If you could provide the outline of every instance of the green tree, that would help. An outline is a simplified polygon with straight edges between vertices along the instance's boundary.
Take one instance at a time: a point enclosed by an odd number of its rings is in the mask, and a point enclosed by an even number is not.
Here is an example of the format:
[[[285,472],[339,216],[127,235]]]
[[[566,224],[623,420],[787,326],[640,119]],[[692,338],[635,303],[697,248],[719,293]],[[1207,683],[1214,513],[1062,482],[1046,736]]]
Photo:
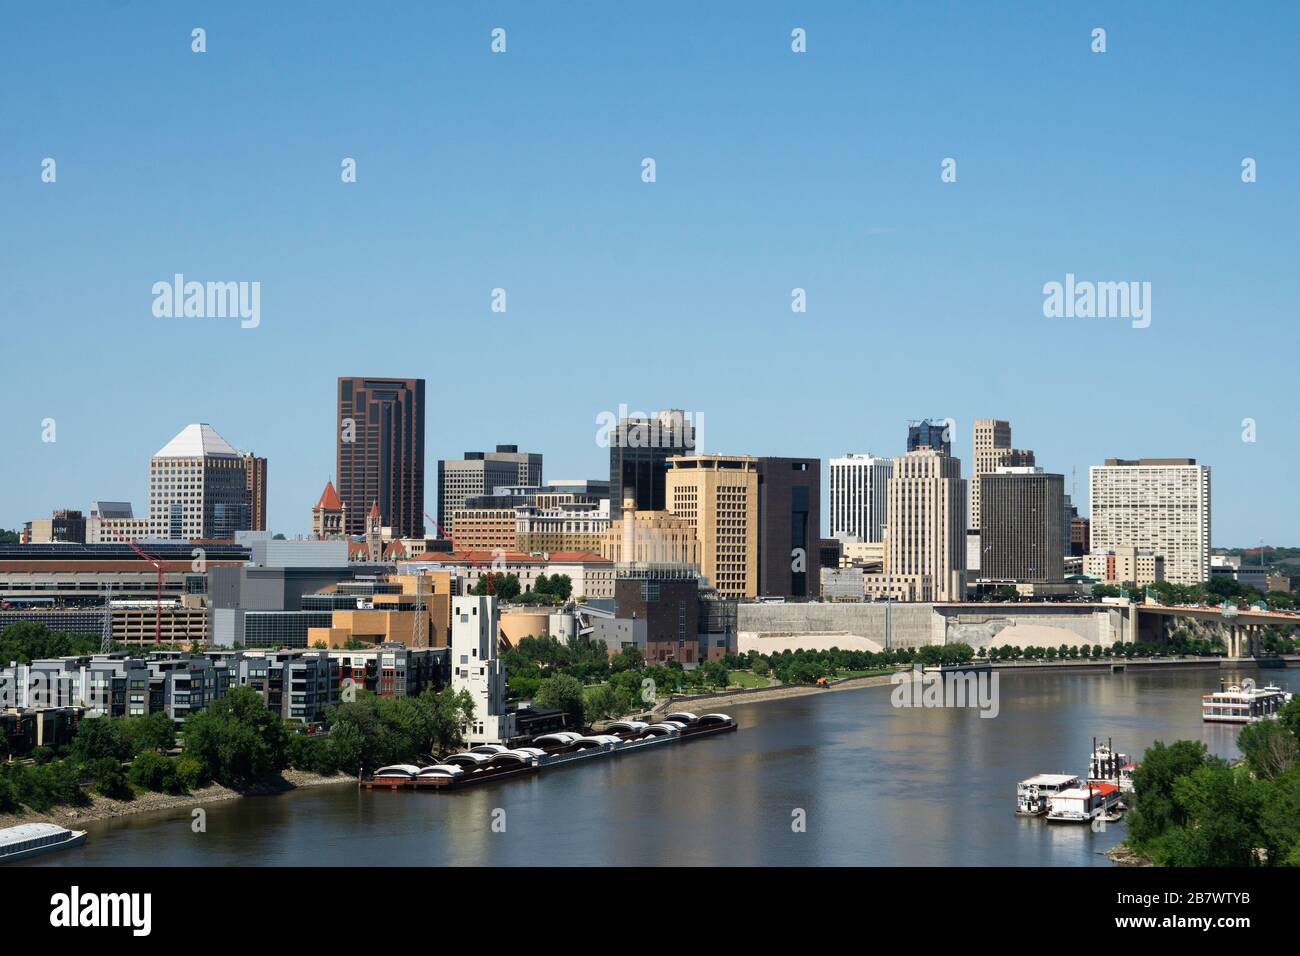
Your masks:
[[[233,687],[226,697],[216,700],[206,708],[187,717],[183,732],[185,751],[200,761],[207,777],[228,786],[237,786],[268,778],[286,767],[287,733],[280,717],[269,710],[259,694],[250,687]]]
[[[1210,759],[1205,744],[1199,741],[1179,740],[1168,746],[1158,741],[1148,748],[1140,764],[1133,773],[1134,791],[1132,805],[1126,824],[1131,838],[1137,845],[1158,838],[1173,826],[1181,826],[1187,822],[1186,811],[1174,799],[1174,786],[1178,779],[1207,764]]]
[[[93,782],[95,790],[103,796],[129,801],[134,795],[129,785],[127,772],[119,760],[111,757],[101,757],[92,760],[86,769]]]
[[[129,774],[131,782],[145,789],[157,792],[171,792],[177,790],[175,769],[172,759],[153,751],[145,751],[134,759]]]
[[[1264,720],[1241,727],[1236,743],[1252,772],[1259,778],[1274,779],[1296,767],[1298,745],[1296,736],[1285,726],[1278,721]]]
[[[569,715],[574,727],[584,726],[585,706],[582,683],[572,676],[565,674],[558,674],[541,682],[534,700],[535,704],[542,709],[554,709],[563,711]]]

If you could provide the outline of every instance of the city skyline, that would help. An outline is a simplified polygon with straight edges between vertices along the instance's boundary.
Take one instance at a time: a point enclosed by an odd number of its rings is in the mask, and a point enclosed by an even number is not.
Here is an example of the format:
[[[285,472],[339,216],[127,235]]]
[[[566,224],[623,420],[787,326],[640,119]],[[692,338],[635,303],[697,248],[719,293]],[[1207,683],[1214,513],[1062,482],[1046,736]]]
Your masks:
[[[0,159],[7,293],[0,306],[11,362],[1,440],[23,464],[0,472],[0,525],[109,497],[144,507],[143,459],[186,422],[208,421],[237,446],[269,458],[269,523],[290,533],[308,531],[310,506],[331,474],[333,380],[360,371],[427,378],[431,397],[461,406],[428,425],[424,466],[504,439],[546,453],[548,474],[604,476],[606,452],[590,439],[601,411],[684,407],[707,413],[706,452],[827,458],[857,451],[901,455],[907,419],[955,417],[954,451],[969,476],[972,419],[1004,417],[1047,469],[1077,478],[1075,501],[1086,511],[1086,469],[1111,457],[1194,457],[1215,467],[1215,546],[1300,542],[1300,420],[1278,407],[1275,384],[1291,378],[1288,312],[1298,293],[1291,220],[1300,187],[1285,171],[1300,142],[1274,95],[1294,74],[1288,49],[1258,39],[1294,34],[1300,10],[1245,11],[1205,31],[1171,33],[1160,9],[952,9],[936,24],[908,9],[795,10],[759,2],[740,21],[726,11],[671,3],[639,18],[605,8],[567,19],[524,5],[396,11],[379,21],[328,7],[314,12],[310,44],[295,13],[240,4],[203,12],[207,52],[190,51],[193,10],[55,10],[0,34],[0,49],[15,75],[42,76],[34,95],[11,102]],[[1043,316],[1043,286],[1066,279],[1152,282],[1151,324]],[[154,316],[152,285],[180,273],[197,281],[260,282],[260,323]],[[492,330],[501,375],[446,355],[475,330]],[[225,144],[220,154],[158,146],[197,143],[196,118]],[[816,380],[820,393],[769,387],[800,375]],[[1110,31],[1104,56],[1088,48],[1094,19]],[[174,356],[174,371],[147,372],[143,356]],[[489,31],[508,29],[508,53],[491,54]],[[790,52],[792,27],[807,30],[807,54]],[[1258,161],[1258,181],[1242,182],[1242,158]],[[356,160],[356,183],[339,180],[344,158]],[[57,181],[42,182],[42,159],[57,160]],[[940,181],[944,158],[957,160],[956,182]],[[792,289],[805,290],[807,312],[791,312]],[[656,182],[641,181],[644,158],[656,160]],[[57,423],[57,442],[41,442],[45,421]],[[506,291],[507,312],[492,311],[495,289]],[[124,137],[145,116],[149,136]]]
[[[312,532],[312,509],[321,493],[319,489],[324,484],[317,484],[317,490],[308,495],[309,500],[294,510],[291,520],[283,521],[271,508],[266,509],[271,516],[264,530],[284,534],[290,537],[309,537]],[[821,514],[818,532],[822,537],[831,536],[831,514],[830,462],[834,459],[841,458],[845,455],[865,455],[869,452],[852,452],[806,457],[820,460],[821,486],[819,510]],[[1081,516],[1091,517],[1091,509],[1089,477],[1091,470],[1100,466],[1100,462],[1084,467],[1081,479],[1078,475],[1072,477],[1068,472],[1063,475],[1067,496],[1073,483],[1077,491],[1076,503],[1081,505]],[[46,514],[62,509],[80,509],[90,513],[90,505],[83,507],[80,501],[51,503],[48,507],[39,507],[36,512],[8,524],[0,517],[0,530],[20,531],[25,523],[37,518],[45,519]],[[961,466],[960,474],[967,484],[969,493],[973,469],[974,451],[968,447],[964,458],[959,435],[960,422],[951,426],[952,457],[958,460]],[[439,507],[439,497],[442,493],[441,481],[437,480],[430,488],[425,488],[424,510],[432,515],[434,509]],[[1251,548],[1257,546],[1258,542],[1244,542],[1228,543],[1212,538],[1210,544],[1211,548]],[[349,379],[364,379],[388,381],[397,381],[393,376],[340,376],[338,381]],[[435,523],[426,519],[424,530],[427,537],[439,537],[438,529]],[[699,452],[703,454],[737,455],[746,456],[752,454],[748,451],[710,451]],[[912,421],[901,423],[899,430],[904,435],[900,446],[905,449],[907,444],[907,429]],[[148,477],[145,481],[146,491],[141,497],[144,503],[144,514],[149,512]],[[443,460],[457,460],[434,458],[432,462],[432,472],[438,476]],[[691,448],[673,448],[670,453],[674,455],[688,455],[693,453]],[[966,516],[966,525],[974,530],[978,530],[968,509]],[[137,507],[136,498],[128,496],[119,496],[121,501]],[[274,463],[274,450],[267,455],[258,457],[260,461]],[[191,429],[202,427],[212,430],[211,424],[205,421],[201,426],[193,423],[184,427]],[[1266,539],[1265,545],[1288,546],[1285,540],[1270,541]],[[243,456],[247,455],[238,444],[232,443],[231,450]],[[332,472],[325,481],[338,484],[338,476]],[[898,458],[903,452],[876,456],[880,458]],[[431,451],[426,450],[425,471],[429,469]],[[273,500],[281,496],[272,494],[263,488],[264,495]],[[604,412],[593,419],[593,425],[598,425]],[[267,484],[273,492],[277,488],[273,480]],[[1214,464],[1197,459],[1198,464],[1202,466]],[[589,480],[594,477],[600,480],[601,474],[585,476]],[[533,457],[552,454],[549,452],[538,452]],[[793,457],[772,455],[755,457]],[[1061,473],[1058,469],[1047,468],[1046,470]],[[336,447],[342,447],[342,442],[335,442]],[[368,508],[362,507],[363,518]],[[976,419],[971,419],[973,426]],[[513,446],[496,446],[500,448]]]

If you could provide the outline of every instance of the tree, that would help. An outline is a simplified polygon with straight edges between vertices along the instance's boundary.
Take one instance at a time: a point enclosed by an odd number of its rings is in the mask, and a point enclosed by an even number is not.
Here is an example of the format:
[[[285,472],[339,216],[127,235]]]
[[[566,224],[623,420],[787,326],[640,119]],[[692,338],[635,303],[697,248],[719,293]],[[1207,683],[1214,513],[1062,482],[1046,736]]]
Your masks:
[[[563,711],[569,715],[575,727],[584,726],[585,708],[582,683],[572,676],[565,674],[558,674],[542,681],[533,702],[542,709],[553,709]]]
[[[1132,809],[1128,815],[1127,826],[1131,838],[1139,844],[1159,837],[1172,826],[1183,826],[1187,820],[1186,810],[1175,801],[1174,788],[1176,780],[1209,763],[1210,758],[1205,744],[1199,741],[1179,740],[1167,746],[1158,740],[1149,748],[1133,774],[1134,789]]]
[[[1253,773],[1264,779],[1274,779],[1291,770],[1296,765],[1298,745],[1296,736],[1285,726],[1278,721],[1265,720],[1243,726],[1238,735],[1237,744]]]
[[[286,767],[287,733],[279,716],[269,710],[259,694],[250,687],[232,687],[227,696],[216,700],[204,709],[187,717],[183,732],[185,751],[202,763],[205,776],[228,786],[236,786],[268,778]]]
[[[131,741],[125,730],[125,721],[119,718],[100,717],[81,720],[71,746],[71,755],[76,762],[85,765],[101,758],[111,758],[120,762],[129,759],[133,753]]]
[[[145,789],[157,792],[169,792],[177,790],[175,768],[171,759],[153,751],[145,751],[135,758],[130,768],[130,778],[131,782]]]
[[[120,761],[111,757],[101,757],[92,760],[86,769],[92,779],[95,790],[103,796],[117,799],[128,800],[134,796],[128,782],[128,776]]]
[[[134,753],[138,754],[148,750],[157,751],[171,750],[176,744],[176,725],[170,716],[162,711],[156,711],[145,716],[126,719],[122,729]]]
[[[609,684],[604,684],[592,688],[585,694],[584,711],[586,723],[590,724],[600,720],[621,716],[622,712],[620,705],[619,696],[614,687]]]

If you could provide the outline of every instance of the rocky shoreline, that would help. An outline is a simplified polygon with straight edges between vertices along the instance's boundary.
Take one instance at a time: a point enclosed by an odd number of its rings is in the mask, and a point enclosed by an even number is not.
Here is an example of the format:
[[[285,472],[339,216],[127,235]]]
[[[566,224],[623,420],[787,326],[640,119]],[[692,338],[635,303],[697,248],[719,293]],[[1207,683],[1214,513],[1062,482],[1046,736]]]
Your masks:
[[[105,797],[89,791],[91,803],[81,807],[59,806],[45,812],[30,811],[14,814],[0,814],[0,828],[35,822],[47,822],[71,828],[82,824],[142,813],[199,806],[242,797],[271,795],[327,785],[357,784],[355,778],[345,774],[325,776],[286,769],[274,780],[238,790],[215,784],[184,794],[171,794],[152,792],[138,793],[133,800],[126,801]]]
[[[1145,857],[1128,847],[1126,843],[1121,842],[1110,849],[1105,855],[1110,860],[1117,865],[1132,867],[1151,867],[1155,865],[1149,858]]]

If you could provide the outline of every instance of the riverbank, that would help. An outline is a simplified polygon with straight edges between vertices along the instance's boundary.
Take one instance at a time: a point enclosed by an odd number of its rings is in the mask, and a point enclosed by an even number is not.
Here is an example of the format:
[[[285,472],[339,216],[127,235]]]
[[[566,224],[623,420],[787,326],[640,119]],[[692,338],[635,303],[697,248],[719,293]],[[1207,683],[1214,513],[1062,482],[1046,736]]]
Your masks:
[[[127,801],[108,798],[88,790],[92,802],[81,807],[59,806],[44,812],[30,811],[22,813],[0,814],[0,828],[35,822],[47,822],[71,828],[75,825],[143,813],[180,808],[189,808],[249,796],[264,796],[323,786],[346,784],[356,785],[356,778],[346,774],[326,776],[285,769],[275,780],[238,790],[215,784],[183,794],[171,794],[146,791]]]
[[[852,690],[889,684],[893,678],[894,673],[890,673],[835,680],[825,687],[812,685],[775,685],[770,687],[745,690],[730,690],[708,695],[685,696],[676,695],[655,707],[654,714],[687,709],[695,709],[694,705],[706,704],[711,708],[717,705],[756,703],[845,690]]]

